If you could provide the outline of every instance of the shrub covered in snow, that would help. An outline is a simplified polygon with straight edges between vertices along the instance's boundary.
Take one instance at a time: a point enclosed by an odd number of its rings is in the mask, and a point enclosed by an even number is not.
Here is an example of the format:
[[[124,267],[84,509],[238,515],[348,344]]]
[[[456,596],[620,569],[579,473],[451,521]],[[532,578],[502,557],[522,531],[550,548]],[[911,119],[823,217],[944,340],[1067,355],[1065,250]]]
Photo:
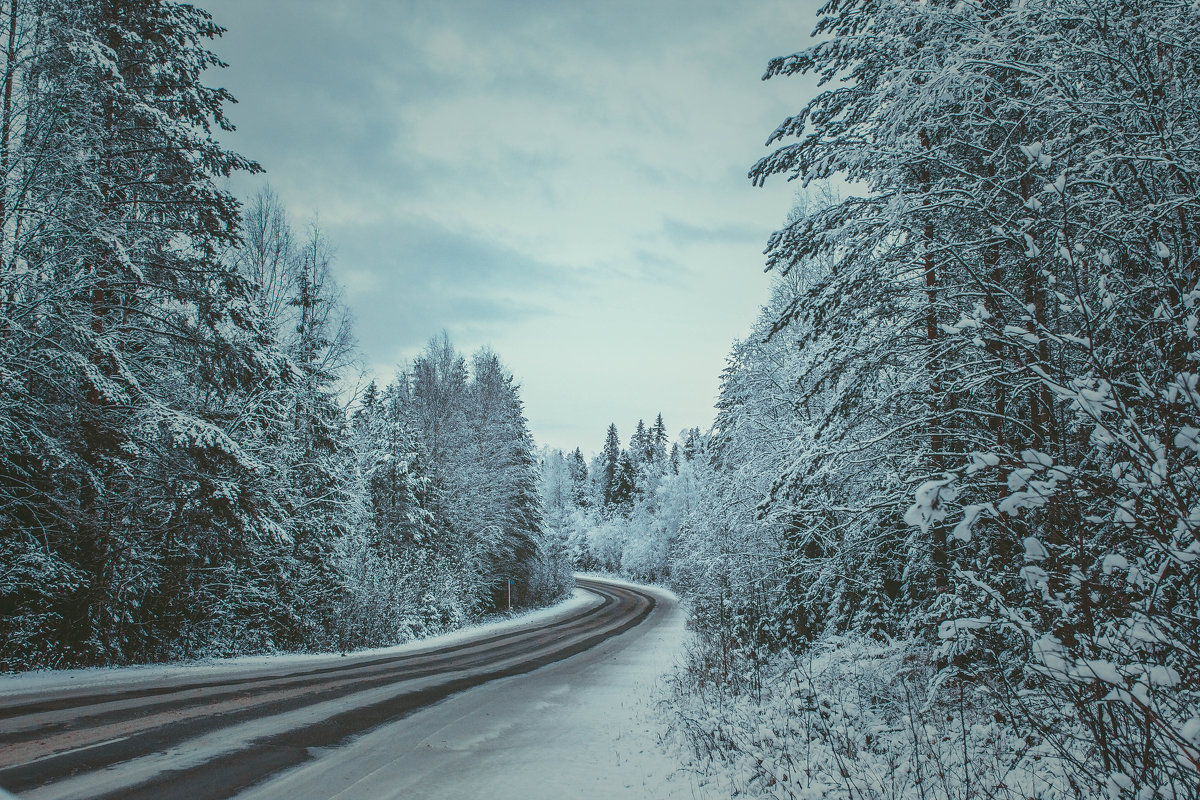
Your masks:
[[[1060,752],[1019,718],[998,709],[995,692],[965,674],[937,669],[935,654],[917,641],[880,641],[865,636],[825,638],[802,655],[782,654],[760,664],[740,652],[733,660],[716,658],[712,642],[696,646],[674,680],[664,706],[695,769],[731,780],[732,791],[749,797],[804,798],[850,797],[856,800],[931,800],[979,798],[1056,800],[1076,797],[1088,789],[1073,783]]]

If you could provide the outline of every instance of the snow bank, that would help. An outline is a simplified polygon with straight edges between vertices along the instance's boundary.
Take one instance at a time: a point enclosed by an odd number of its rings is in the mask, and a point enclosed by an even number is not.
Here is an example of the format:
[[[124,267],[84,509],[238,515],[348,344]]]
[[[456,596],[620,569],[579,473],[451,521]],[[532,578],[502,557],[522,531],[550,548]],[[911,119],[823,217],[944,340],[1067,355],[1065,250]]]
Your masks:
[[[356,651],[350,654],[328,653],[294,653],[236,657],[227,659],[205,659],[182,663],[62,670],[39,670],[0,677],[0,698],[32,693],[52,693],[66,690],[123,688],[128,689],[177,681],[203,681],[227,679],[244,674],[261,674],[331,663],[344,664],[372,658],[421,652],[497,634],[546,624],[597,605],[602,601],[597,596],[582,589],[576,589],[569,598],[555,605],[514,615],[503,619],[474,624],[449,633],[387,647]]]

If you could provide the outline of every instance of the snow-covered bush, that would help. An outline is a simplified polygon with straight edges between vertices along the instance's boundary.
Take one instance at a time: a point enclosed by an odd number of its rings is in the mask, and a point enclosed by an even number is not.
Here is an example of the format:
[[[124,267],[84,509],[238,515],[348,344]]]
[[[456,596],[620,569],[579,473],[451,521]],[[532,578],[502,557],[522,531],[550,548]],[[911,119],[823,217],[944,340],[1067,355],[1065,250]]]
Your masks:
[[[722,776],[740,796],[798,799],[848,797],[858,800],[964,800],[974,798],[1064,800],[1078,796],[1054,747],[1022,721],[995,710],[995,699],[985,686],[938,671],[927,648],[919,642],[879,640],[857,636],[826,638],[802,655],[781,654],[762,664],[741,656],[723,664],[713,660],[711,646],[697,646],[669,689],[665,710],[696,770]]]

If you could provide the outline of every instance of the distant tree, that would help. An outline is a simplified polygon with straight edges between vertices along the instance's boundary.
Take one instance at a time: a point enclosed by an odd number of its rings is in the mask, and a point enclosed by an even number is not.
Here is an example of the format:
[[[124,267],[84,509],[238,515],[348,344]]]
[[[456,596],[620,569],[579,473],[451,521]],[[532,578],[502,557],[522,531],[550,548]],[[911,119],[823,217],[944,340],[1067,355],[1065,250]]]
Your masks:
[[[682,453],[685,459],[689,461],[693,460],[699,453],[702,447],[703,441],[703,435],[698,427],[693,427],[686,431]]]
[[[475,605],[492,608],[506,603],[508,580],[515,581],[514,604],[557,596],[568,578],[560,567],[565,558],[563,546],[545,537],[540,483],[543,473],[527,425],[516,382],[495,353],[485,349],[474,354],[469,365],[444,333],[431,341],[398,383],[406,418],[417,434],[428,460],[435,517],[441,521],[439,536],[462,563],[458,580]]]
[[[377,384],[375,380],[371,380],[364,390],[359,402],[359,407],[355,410],[354,417],[356,421],[361,417],[368,416],[373,412],[380,401],[380,393]]]
[[[608,429],[604,446],[599,456],[599,480],[601,497],[604,506],[608,508],[617,502],[619,467],[622,452],[619,437],[615,423],[611,423]]]
[[[635,468],[639,468],[652,460],[653,453],[651,436],[645,425],[644,420],[639,419],[634,432],[631,437],[628,451],[629,457]]]
[[[577,447],[574,451],[567,456],[566,461],[572,485],[572,495],[574,503],[581,508],[589,504],[587,486],[589,475],[587,465],[581,450]]]
[[[354,357],[355,349],[350,320],[331,272],[332,256],[322,232],[314,225],[293,258],[294,294],[288,302],[294,309],[295,329],[286,350],[298,374],[289,401],[293,443],[286,467],[293,490],[291,527],[294,556],[302,568],[291,583],[298,591],[297,604],[310,609],[332,610],[343,588],[335,560],[349,531],[347,491],[351,483],[352,456],[346,451],[348,431],[339,393],[341,376]],[[314,633],[308,632],[285,644],[294,647],[314,643]],[[328,616],[320,623],[331,643],[337,620]]]
[[[494,531],[497,537],[490,542],[484,568],[489,575],[516,581],[516,600],[524,603],[542,536],[542,500],[538,492],[538,464],[514,379],[493,352],[481,349],[472,359],[471,399],[467,419],[476,451],[473,485],[486,491],[484,502],[478,504],[476,527],[482,531]],[[494,589],[493,603],[498,606],[507,588]]]
[[[447,550],[448,541],[437,534],[441,522],[431,510],[437,506],[416,432],[407,425],[402,393],[394,384],[382,393],[368,391],[355,416],[350,448],[355,459],[355,480],[347,494],[355,511],[352,528],[342,539],[342,553],[336,564],[343,575],[343,595],[335,606],[337,645],[342,648],[373,646],[401,641],[423,633],[437,632],[462,615],[463,599],[448,591],[455,585],[453,566],[456,554]],[[429,603],[432,595],[439,602]]]
[[[661,412],[657,416],[654,426],[650,430],[650,460],[659,466],[660,471],[667,462],[667,444],[669,439]]]
[[[612,506],[627,512],[637,495],[638,484],[637,477],[637,468],[628,451],[621,451],[615,473],[614,486],[612,496]]]
[[[540,489],[547,522],[560,528],[574,501],[573,481],[568,464],[569,460],[560,450],[542,450],[540,469],[541,468]]]

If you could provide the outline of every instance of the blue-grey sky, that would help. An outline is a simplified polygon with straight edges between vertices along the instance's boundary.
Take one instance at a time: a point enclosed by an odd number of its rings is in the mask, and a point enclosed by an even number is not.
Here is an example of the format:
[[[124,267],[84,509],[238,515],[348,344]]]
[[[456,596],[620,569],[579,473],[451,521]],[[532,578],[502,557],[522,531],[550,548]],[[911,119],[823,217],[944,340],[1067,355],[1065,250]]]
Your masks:
[[[231,66],[208,79],[231,90],[240,102],[228,110],[239,131],[224,138],[232,148],[263,163],[267,175],[233,182],[243,197],[268,181],[300,224],[316,216],[337,252],[335,269],[357,321],[356,330],[368,367],[384,382],[443,328],[464,352],[489,344],[518,377],[533,433],[539,444],[596,451],[611,420],[627,440],[636,420],[662,412],[669,430],[710,425],[724,359],[734,338],[744,336],[766,293],[762,248],[786,215],[796,186],[781,181],[757,190],[745,177],[774,126],[801,107],[814,88],[810,79],[759,80],[768,60],[804,47],[815,20],[814,2],[706,2],[702,0],[614,0],[610,2],[502,2],[498,0],[199,0],[228,31],[214,48]]]

